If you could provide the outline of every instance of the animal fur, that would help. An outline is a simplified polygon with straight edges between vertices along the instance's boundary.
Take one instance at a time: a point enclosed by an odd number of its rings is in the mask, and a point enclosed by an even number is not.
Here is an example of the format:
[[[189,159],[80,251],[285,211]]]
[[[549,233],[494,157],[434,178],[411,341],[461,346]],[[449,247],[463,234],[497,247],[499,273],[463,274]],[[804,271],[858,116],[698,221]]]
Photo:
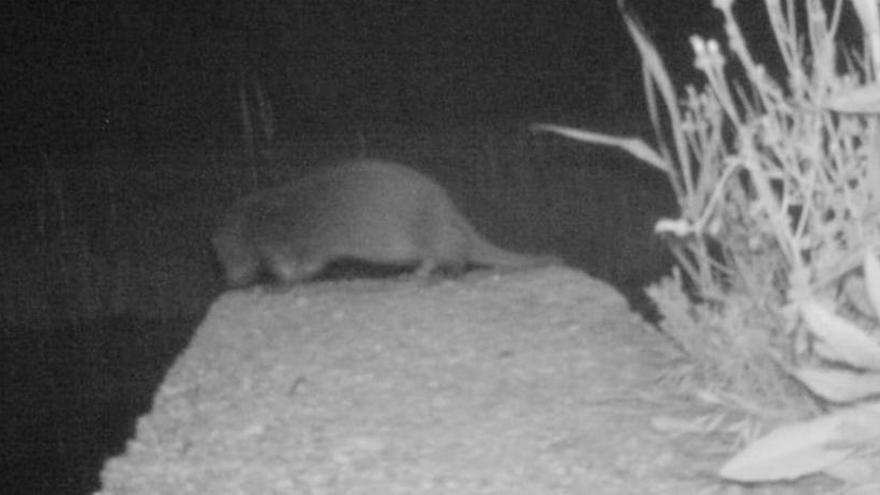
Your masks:
[[[212,243],[225,270],[226,281],[231,288],[252,285],[264,273],[285,286],[313,278],[334,261],[353,259],[380,265],[414,266],[418,275],[427,275],[437,270],[463,270],[469,265],[496,267],[527,267],[557,263],[556,257],[515,254],[497,247],[480,235],[454,205],[443,187],[427,176],[401,164],[377,160],[358,160],[326,168],[295,183],[257,192],[234,203],[212,238]]]

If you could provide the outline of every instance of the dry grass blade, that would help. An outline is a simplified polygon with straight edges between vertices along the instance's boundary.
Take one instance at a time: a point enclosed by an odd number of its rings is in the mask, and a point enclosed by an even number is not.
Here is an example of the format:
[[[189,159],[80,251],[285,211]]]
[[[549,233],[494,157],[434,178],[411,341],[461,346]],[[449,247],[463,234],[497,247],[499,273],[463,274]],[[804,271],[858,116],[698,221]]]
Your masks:
[[[822,106],[827,109],[843,113],[864,114],[880,114],[880,83],[873,83],[873,84],[847,89],[831,96]]]
[[[530,126],[530,130],[551,132],[580,141],[617,147],[628,152],[637,158],[668,174],[673,173],[665,159],[642,140],[638,138],[625,138],[552,124],[534,124]]]
[[[869,52],[872,56],[873,67],[875,74],[880,67],[880,11],[878,11],[878,2],[875,0],[851,0],[862,25],[862,27],[867,38],[867,43],[870,48]]]
[[[658,89],[669,114],[669,122],[672,127],[671,132],[675,144],[676,154],[676,159],[681,168],[679,176],[670,175],[670,182],[678,197],[692,198],[694,193],[694,173],[690,155],[682,127],[682,118],[673,84],[658,52],[648,38],[643,27],[636,21],[634,17],[625,13],[624,20],[631,37],[634,41],[641,57],[645,76],[646,95],[653,125],[658,134],[658,141],[661,152],[666,158],[663,162],[672,163],[670,153],[666,150],[665,141],[660,133],[662,128],[656,103],[653,93],[654,86]],[[619,0],[618,3],[622,11],[626,12],[623,2]]]

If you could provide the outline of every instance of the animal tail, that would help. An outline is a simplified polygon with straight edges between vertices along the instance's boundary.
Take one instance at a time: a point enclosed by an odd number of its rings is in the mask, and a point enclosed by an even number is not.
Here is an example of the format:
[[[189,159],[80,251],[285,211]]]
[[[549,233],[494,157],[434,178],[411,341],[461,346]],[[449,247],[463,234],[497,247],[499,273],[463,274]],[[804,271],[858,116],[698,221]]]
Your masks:
[[[563,260],[556,255],[548,254],[537,255],[512,252],[497,246],[468,225],[469,235],[471,240],[469,261],[477,264],[509,268],[527,268],[540,267],[565,264]]]

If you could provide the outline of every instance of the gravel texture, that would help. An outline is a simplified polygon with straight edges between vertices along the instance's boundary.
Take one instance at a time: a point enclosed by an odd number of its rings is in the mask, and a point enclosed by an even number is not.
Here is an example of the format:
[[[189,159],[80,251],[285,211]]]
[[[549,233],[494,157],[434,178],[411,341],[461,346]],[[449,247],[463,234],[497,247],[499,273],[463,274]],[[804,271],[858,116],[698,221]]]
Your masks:
[[[651,429],[652,417],[686,415],[689,403],[675,398],[656,380],[675,355],[668,341],[628,310],[625,300],[610,287],[572,269],[554,268],[508,273],[476,272],[457,280],[375,280],[308,284],[278,295],[258,288],[226,293],[214,303],[189,346],[170,371],[124,454],[107,462],[102,475],[104,495],[200,495],[487,494],[510,495],[744,493],[745,488],[722,484],[711,475],[729,453],[705,454],[706,446]]]

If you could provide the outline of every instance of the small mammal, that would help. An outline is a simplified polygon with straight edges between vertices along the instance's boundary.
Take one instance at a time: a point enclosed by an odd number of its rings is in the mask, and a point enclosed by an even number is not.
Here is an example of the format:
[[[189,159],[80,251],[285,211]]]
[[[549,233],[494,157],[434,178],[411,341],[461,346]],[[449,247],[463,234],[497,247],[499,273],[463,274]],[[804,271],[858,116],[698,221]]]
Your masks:
[[[439,269],[463,271],[468,265],[521,268],[559,263],[558,258],[551,256],[533,256],[514,253],[495,246],[477,232],[451,201],[445,189],[428,176],[401,164],[380,160],[355,160],[324,168],[293,183],[256,192],[235,202],[212,237],[212,244],[224,269],[227,285],[232,288],[249,286],[265,274],[284,287],[307,280],[321,273],[330,263],[345,259],[354,259],[374,264],[417,267],[416,274],[426,276]]]

